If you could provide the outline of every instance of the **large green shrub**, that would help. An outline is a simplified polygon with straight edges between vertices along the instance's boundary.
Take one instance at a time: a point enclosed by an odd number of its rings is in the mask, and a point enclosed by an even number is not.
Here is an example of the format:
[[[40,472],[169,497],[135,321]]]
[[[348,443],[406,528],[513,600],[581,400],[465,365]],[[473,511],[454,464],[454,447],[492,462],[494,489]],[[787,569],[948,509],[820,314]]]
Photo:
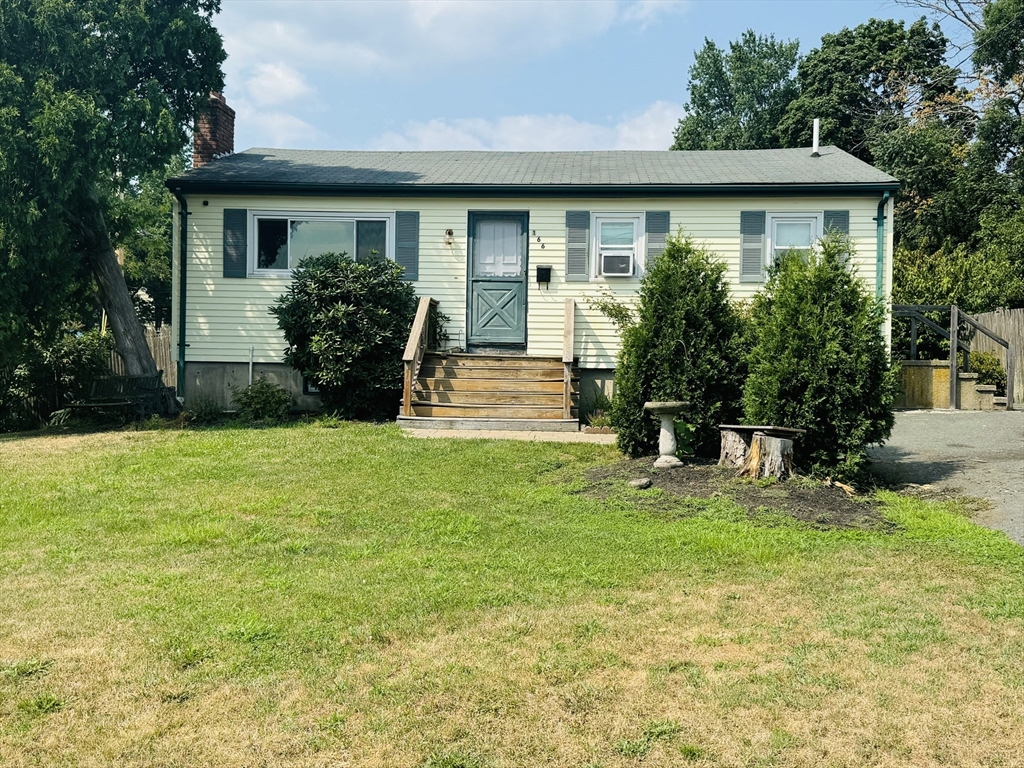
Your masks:
[[[864,458],[866,445],[887,439],[891,432],[896,381],[883,336],[885,309],[843,262],[850,245],[845,238],[830,235],[809,258],[793,253],[783,257],[770,271],[768,282],[752,303],[750,331],[752,346],[748,359],[749,374],[744,391],[745,420],[750,424],[768,424],[808,430],[795,444],[795,463],[807,470],[848,475],[856,472]]]
[[[262,375],[245,388],[230,387],[233,400],[237,407],[238,416],[243,420],[255,424],[275,424],[283,422],[287,419],[294,399],[288,390],[267,380]]]
[[[392,262],[356,263],[343,254],[326,254],[306,259],[295,272],[291,286],[271,309],[289,345],[284,360],[318,386],[325,408],[350,419],[386,419],[396,414],[402,382],[402,353],[415,315],[416,299],[412,286],[401,278],[401,269]]]
[[[1006,391],[1007,379],[1007,374],[996,352],[973,352],[969,358],[971,371],[978,374],[977,384],[986,385],[995,385],[997,395],[1004,396]]]
[[[717,452],[719,423],[738,417],[742,383],[741,318],[729,301],[725,265],[687,238],[670,238],[665,250],[650,264],[642,279],[635,317],[621,316],[617,319],[622,329],[622,344],[615,376],[615,391],[611,412],[612,425],[617,428],[619,448],[634,457],[655,451],[659,428],[655,419],[642,408],[646,401],[688,400],[691,406],[681,418],[693,428],[693,448],[699,455]]]

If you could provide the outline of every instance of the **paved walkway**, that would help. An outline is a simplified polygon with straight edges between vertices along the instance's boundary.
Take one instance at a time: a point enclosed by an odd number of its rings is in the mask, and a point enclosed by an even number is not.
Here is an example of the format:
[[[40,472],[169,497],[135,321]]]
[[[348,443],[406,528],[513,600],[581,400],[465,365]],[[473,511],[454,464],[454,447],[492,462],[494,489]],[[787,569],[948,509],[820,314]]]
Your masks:
[[[402,430],[408,436],[423,438],[447,438],[500,439],[509,440],[571,443],[586,443],[614,445],[617,437],[613,434],[592,434],[580,432],[534,431],[502,430],[470,430],[406,429]]]
[[[876,471],[890,481],[934,486],[937,490],[951,491],[988,499],[994,506],[974,518],[980,524],[1003,531],[1020,544],[1024,544],[1024,412],[932,411],[898,412],[892,437],[883,447],[869,449]]]

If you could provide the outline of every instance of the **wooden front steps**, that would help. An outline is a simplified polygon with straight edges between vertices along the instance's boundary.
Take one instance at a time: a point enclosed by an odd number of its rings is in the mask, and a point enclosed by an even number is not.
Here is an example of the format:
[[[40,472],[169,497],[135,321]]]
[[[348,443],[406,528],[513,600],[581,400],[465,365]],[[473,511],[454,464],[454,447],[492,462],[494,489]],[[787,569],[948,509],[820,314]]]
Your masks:
[[[399,421],[404,427],[539,430],[578,431],[578,381],[573,370],[568,386],[571,405],[568,419],[565,412],[566,368],[560,357],[532,357],[509,355],[425,352],[411,393],[410,412],[399,415]]]

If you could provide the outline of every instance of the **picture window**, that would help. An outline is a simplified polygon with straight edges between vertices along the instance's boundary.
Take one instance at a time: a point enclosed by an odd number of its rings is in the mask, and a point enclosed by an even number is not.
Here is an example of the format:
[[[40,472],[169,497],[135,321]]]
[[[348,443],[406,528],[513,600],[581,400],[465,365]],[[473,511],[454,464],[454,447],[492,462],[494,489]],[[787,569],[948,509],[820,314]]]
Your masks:
[[[257,273],[272,273],[285,274],[298,267],[304,259],[326,253],[343,253],[361,263],[377,262],[393,256],[390,239],[393,228],[393,214],[367,215],[281,215],[257,213],[253,216],[255,241],[252,270]]]

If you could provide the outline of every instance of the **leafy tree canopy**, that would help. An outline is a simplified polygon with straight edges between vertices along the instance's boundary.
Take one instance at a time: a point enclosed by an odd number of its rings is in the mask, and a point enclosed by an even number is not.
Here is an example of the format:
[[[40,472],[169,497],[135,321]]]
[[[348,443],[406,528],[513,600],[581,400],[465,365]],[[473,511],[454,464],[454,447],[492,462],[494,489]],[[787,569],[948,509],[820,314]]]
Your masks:
[[[184,145],[201,98],[222,85],[221,64],[226,56],[211,17],[219,10],[219,0],[0,0],[0,292],[0,349],[16,355],[22,342],[34,333],[55,334],[69,299],[90,292],[84,277],[91,273],[111,321],[117,346],[130,372],[141,373],[153,368],[111,245],[101,198],[103,187],[120,186],[163,167]]]
[[[679,121],[672,149],[685,150],[773,148],[781,146],[777,131],[778,124],[788,104],[797,94],[794,72],[798,59],[799,41],[778,41],[772,36],[757,35],[753,30],[746,30],[739,41],[730,42],[728,53],[706,39],[690,70],[689,101],[686,105],[686,116]]]
[[[978,69],[990,68],[999,84],[1006,85],[1015,80],[1019,90],[1024,76],[1024,0],[993,0],[983,5],[982,16],[984,26],[975,32],[975,49],[972,60]]]
[[[858,27],[823,36],[820,47],[810,52],[797,68],[800,94],[788,107],[778,130],[786,147],[810,146],[813,119],[820,118],[822,144],[833,144],[869,162],[873,161],[870,142],[888,118],[900,117],[916,101],[930,101],[956,90],[956,71],[944,64],[948,41],[937,24],[929,25],[923,18],[906,27],[899,21],[873,19]]]

